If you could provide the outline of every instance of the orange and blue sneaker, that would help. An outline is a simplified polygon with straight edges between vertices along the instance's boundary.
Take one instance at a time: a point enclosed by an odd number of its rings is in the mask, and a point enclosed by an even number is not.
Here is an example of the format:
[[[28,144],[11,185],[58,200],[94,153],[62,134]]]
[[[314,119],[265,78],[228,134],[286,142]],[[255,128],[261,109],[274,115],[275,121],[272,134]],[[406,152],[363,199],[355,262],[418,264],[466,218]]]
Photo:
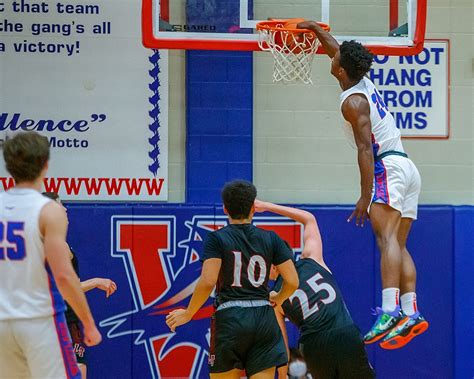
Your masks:
[[[363,338],[365,344],[370,344],[375,342],[386,336],[391,330],[401,323],[406,320],[406,317],[398,305],[395,310],[391,312],[384,312],[382,308],[378,307],[375,310],[374,314],[378,315],[376,322],[374,324],[368,333]]]
[[[417,312],[387,334],[386,336],[380,344],[381,347],[385,349],[397,349],[402,347],[409,343],[413,338],[425,332],[428,328],[429,324],[423,317],[419,312]]]

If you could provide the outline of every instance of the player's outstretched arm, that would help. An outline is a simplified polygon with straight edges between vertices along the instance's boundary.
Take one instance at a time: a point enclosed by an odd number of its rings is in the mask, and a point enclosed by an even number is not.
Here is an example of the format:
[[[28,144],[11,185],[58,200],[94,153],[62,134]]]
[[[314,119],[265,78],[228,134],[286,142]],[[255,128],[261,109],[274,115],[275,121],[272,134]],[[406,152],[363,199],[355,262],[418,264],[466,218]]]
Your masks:
[[[307,29],[311,30],[316,34],[324,49],[327,55],[332,58],[334,57],[339,49],[339,44],[336,40],[330,33],[325,30],[314,21],[306,21],[301,23],[296,26],[301,29]]]
[[[87,292],[93,289],[97,288],[105,292],[107,298],[111,295],[117,290],[117,286],[115,282],[110,279],[106,278],[91,278],[80,283],[82,288],[83,292]]]
[[[211,258],[204,261],[201,275],[197,283],[189,304],[187,309],[178,309],[170,312],[166,318],[166,323],[173,333],[177,327],[189,322],[196,313],[208,299],[217,282],[219,274],[221,268],[222,260],[218,258]]]
[[[59,290],[64,298],[71,306],[83,324],[85,337],[85,342],[89,347],[98,344],[101,340],[101,335],[97,329],[86,299],[81,287],[79,279],[75,273],[70,260],[66,241],[67,225],[67,218],[63,209],[56,202],[50,202],[43,207],[40,216],[40,229],[44,238],[44,244],[46,259],[50,267]]]
[[[255,202],[255,212],[272,212],[292,219],[303,224],[304,228],[303,243],[304,241],[304,249],[302,253],[302,257],[306,258],[310,257],[321,263],[323,262],[323,254],[322,241],[316,218],[310,212],[297,208],[279,205],[274,203],[257,200]]]
[[[374,172],[374,160],[372,142],[372,137],[370,117],[370,107],[367,99],[361,95],[355,94],[348,97],[343,103],[341,108],[344,118],[351,124],[358,153],[358,163],[360,174],[361,184],[361,193],[355,209],[348,219],[349,223],[354,217],[356,220],[356,225],[364,226],[364,222],[368,217],[368,208],[370,204],[372,195]]]

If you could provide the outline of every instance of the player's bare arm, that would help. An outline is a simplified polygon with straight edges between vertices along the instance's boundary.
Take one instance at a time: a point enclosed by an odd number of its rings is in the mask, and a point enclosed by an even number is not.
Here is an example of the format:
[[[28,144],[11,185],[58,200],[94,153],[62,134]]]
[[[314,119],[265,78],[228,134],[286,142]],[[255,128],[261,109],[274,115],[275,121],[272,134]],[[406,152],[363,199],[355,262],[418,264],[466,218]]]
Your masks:
[[[314,21],[306,21],[301,23],[296,26],[300,29],[307,29],[311,30],[316,34],[322,45],[327,55],[332,58],[334,57],[339,49],[339,44],[336,40],[330,33],[325,30]]]
[[[93,346],[101,342],[102,337],[97,329],[79,280],[73,269],[69,256],[67,253],[68,249],[66,242],[67,224],[67,217],[60,205],[54,202],[50,202],[43,207],[40,216],[40,229],[44,239],[44,246],[46,259],[51,269],[57,285],[63,297],[71,306],[83,324],[84,328],[85,342],[88,346]]]
[[[302,254],[302,257],[307,258],[311,258],[315,260],[319,263],[323,264],[323,257],[322,240],[315,216],[309,212],[304,210],[280,205],[269,202],[264,202],[256,199],[255,204],[255,208],[256,212],[264,212],[266,211],[278,214],[292,219],[304,225],[304,233],[303,237],[304,247]]]
[[[290,355],[289,348],[288,338],[285,320],[284,310],[278,305],[274,307],[274,309],[275,315],[279,326],[281,330],[288,356]],[[288,365],[283,365],[285,366],[280,366],[277,371],[278,373],[278,378],[281,379],[287,379]]]
[[[204,261],[201,275],[198,281],[187,309],[178,309],[170,312],[166,318],[166,323],[173,333],[177,327],[189,322],[196,313],[208,299],[217,282],[221,267],[222,260],[218,258],[211,258]]]
[[[365,221],[368,217],[368,208],[370,204],[372,195],[374,175],[374,160],[372,142],[372,137],[370,117],[370,107],[367,99],[363,95],[355,94],[348,97],[342,105],[342,113],[345,119],[351,124],[357,149],[360,178],[361,194],[354,210],[348,219],[348,223],[355,217],[357,226],[364,226]]]
[[[117,290],[117,286],[115,282],[110,279],[106,278],[92,278],[81,282],[81,287],[83,291],[83,292],[87,292],[93,289],[97,288],[105,292],[107,298],[111,295]]]
[[[299,285],[299,281],[297,273],[294,264],[292,260],[288,260],[277,266],[276,267],[283,279],[282,287],[278,293],[272,292],[270,295],[270,300],[279,306],[287,299],[297,290]]]

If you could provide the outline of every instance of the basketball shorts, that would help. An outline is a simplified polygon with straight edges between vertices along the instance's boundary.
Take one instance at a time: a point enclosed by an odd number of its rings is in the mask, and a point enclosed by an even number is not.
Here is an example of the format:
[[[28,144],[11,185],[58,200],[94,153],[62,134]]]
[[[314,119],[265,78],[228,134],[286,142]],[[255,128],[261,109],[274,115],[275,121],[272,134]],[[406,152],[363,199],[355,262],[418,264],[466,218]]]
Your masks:
[[[53,379],[65,378],[80,379],[81,375],[74,354],[64,314],[62,313],[53,316],[29,319],[8,320],[0,321],[0,378],[46,378]]]
[[[287,364],[288,360],[285,344],[272,307],[268,305],[250,308],[234,307],[217,311],[211,321],[211,339],[209,357],[209,369],[211,373],[221,373],[236,369],[245,370],[248,377],[272,367],[277,367]]]
[[[68,321],[67,324],[71,338],[74,352],[76,357],[77,363],[87,365],[86,356],[86,346],[84,343],[84,338],[82,329],[79,321]]]
[[[365,348],[359,329],[354,325],[350,325],[345,327],[318,333],[310,334],[302,337],[300,341],[300,348],[313,379],[370,379],[375,378],[375,373],[369,362]]]
[[[401,213],[401,217],[406,218],[417,219],[418,200],[421,189],[421,179],[417,169],[413,162],[408,158],[395,155],[390,155],[375,163],[374,180],[374,186],[372,202],[379,203],[384,203],[397,210]]]

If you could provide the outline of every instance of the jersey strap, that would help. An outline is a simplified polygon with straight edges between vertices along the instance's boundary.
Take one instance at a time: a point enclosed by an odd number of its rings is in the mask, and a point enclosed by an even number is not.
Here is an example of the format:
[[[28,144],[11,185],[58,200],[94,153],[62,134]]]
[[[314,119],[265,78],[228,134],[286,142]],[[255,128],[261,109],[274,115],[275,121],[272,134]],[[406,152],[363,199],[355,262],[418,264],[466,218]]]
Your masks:
[[[234,307],[249,308],[266,306],[272,304],[267,300],[232,300],[224,303],[220,305],[219,306],[216,311],[219,311],[225,309]]]
[[[408,158],[408,156],[406,153],[393,150],[389,150],[375,157],[375,160],[376,162],[381,160],[386,157],[392,155],[396,155]]]

